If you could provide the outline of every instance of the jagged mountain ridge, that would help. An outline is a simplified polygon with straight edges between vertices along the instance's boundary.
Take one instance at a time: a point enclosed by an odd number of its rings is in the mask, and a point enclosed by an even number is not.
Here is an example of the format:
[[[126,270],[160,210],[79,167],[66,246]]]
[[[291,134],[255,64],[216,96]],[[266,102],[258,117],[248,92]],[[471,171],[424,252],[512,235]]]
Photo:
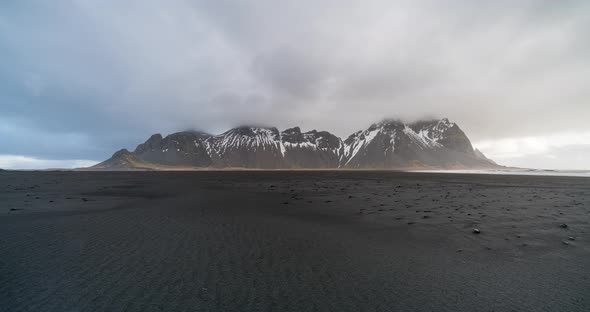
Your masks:
[[[341,166],[352,168],[388,168],[422,166],[447,167],[474,167],[483,165],[490,160],[476,153],[464,132],[455,124],[446,119],[428,121],[420,121],[409,124],[404,123],[398,120],[387,120],[372,125],[366,130],[354,133],[344,142],[346,147],[344,155],[345,163]]]
[[[169,167],[228,168],[291,169],[338,168],[358,168],[393,169],[414,167],[443,168],[483,168],[498,167],[495,163],[487,158],[479,151],[473,148],[468,138],[458,125],[446,119],[419,121],[408,124],[398,120],[386,120],[372,125],[365,130],[355,132],[344,141],[338,137],[326,131],[315,131],[301,132],[299,127],[290,128],[280,132],[277,128],[241,126],[216,135],[193,131],[179,132],[163,137],[159,134],[154,134],[132,152],[124,150],[118,152],[110,159],[95,166],[94,169],[120,169],[126,165],[140,168],[164,166]]]

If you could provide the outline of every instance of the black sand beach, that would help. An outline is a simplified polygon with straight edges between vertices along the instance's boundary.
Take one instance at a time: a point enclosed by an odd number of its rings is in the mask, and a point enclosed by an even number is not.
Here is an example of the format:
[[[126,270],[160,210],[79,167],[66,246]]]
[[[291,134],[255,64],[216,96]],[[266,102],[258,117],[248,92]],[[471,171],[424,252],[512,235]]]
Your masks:
[[[130,172],[7,172],[0,172],[0,311],[590,311],[590,182],[589,178],[346,171]]]

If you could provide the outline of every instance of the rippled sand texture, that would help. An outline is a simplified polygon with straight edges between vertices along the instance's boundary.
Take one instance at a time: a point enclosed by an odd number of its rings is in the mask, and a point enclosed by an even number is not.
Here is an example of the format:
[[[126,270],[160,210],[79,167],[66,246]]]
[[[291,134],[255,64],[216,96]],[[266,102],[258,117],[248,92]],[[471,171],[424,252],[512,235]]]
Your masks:
[[[555,311],[590,311],[590,179],[571,177],[509,176],[380,172],[252,172],[0,172],[0,311]]]

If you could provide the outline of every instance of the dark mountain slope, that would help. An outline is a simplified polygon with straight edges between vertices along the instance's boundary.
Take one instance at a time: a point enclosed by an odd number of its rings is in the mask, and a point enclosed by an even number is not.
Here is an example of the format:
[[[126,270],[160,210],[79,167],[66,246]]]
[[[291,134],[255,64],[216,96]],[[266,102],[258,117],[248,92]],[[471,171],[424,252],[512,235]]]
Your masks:
[[[372,125],[368,128],[350,135],[345,141],[326,131],[315,131],[302,132],[298,126],[279,132],[278,128],[244,126],[231,129],[219,135],[188,131],[175,133],[164,137],[159,134],[152,135],[145,143],[138,145],[133,153],[123,150],[118,152],[110,159],[94,167],[117,170],[144,164],[161,165],[168,167],[223,168],[251,168],[270,169],[365,168],[391,169],[412,168],[492,168],[498,165],[473,148],[471,142],[458,125],[446,119],[428,120],[407,123],[397,120],[386,120]]]

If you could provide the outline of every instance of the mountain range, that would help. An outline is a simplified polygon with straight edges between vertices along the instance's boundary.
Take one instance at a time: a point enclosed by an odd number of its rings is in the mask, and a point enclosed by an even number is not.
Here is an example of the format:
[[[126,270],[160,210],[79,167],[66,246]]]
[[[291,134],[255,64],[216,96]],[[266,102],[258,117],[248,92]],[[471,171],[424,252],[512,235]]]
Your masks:
[[[445,119],[425,120],[408,123],[397,120],[386,120],[373,124],[365,130],[357,131],[344,140],[326,131],[313,131],[302,132],[298,126],[281,131],[274,127],[263,127],[243,126],[234,128],[218,135],[195,131],[177,132],[164,137],[160,134],[154,134],[132,152],[125,149],[119,150],[109,159],[90,168],[100,170],[220,168],[283,169],[404,169],[412,168],[419,169],[497,168],[501,167],[473,147],[469,139],[456,123]]]

